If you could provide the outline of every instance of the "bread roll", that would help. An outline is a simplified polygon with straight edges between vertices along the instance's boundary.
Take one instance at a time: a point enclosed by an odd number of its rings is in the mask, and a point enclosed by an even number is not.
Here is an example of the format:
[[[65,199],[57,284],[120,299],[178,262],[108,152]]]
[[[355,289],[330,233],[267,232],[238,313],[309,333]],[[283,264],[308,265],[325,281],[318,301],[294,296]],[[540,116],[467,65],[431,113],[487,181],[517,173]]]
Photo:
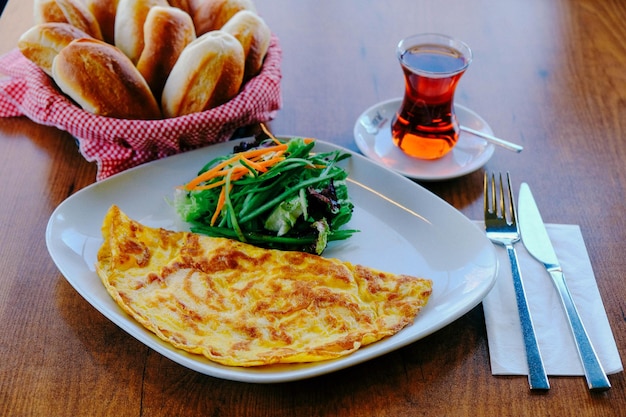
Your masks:
[[[188,5],[189,9],[189,14],[193,17],[200,4],[201,4],[206,0],[187,0]]]
[[[269,27],[260,16],[255,13],[248,10],[243,10],[238,12],[220,29],[231,34],[241,42],[246,59],[244,77],[244,83],[259,73],[263,64],[264,59],[270,44],[271,38],[271,31]]]
[[[144,39],[145,45],[137,63],[137,68],[147,82],[156,98],[160,99],[163,87],[170,72],[184,48],[196,38],[193,22],[189,14],[178,8],[171,7],[153,6],[147,16],[144,27]]]
[[[135,65],[138,61],[144,46],[144,24],[150,9],[155,6],[161,6],[165,7],[169,6],[166,0],[119,0],[117,10],[115,25],[114,44],[128,56]]]
[[[56,0],[65,17],[70,24],[80,29],[97,39],[101,40],[103,39],[99,24],[94,16],[84,3],[80,0]]]
[[[191,16],[192,14],[192,10],[190,2],[190,0],[168,0],[169,5],[173,7],[179,8],[187,13]]]
[[[35,25],[23,34],[18,41],[18,47],[24,56],[36,64],[47,74],[52,76],[52,64],[53,60],[59,52],[73,40],[83,38],[90,38],[88,34],[73,26],[67,23],[51,22]]]
[[[67,22],[65,16],[55,0],[34,0],[34,4],[33,15],[35,24],[47,23],[52,22]]]
[[[79,39],[73,41],[61,51],[54,59],[52,67],[53,78],[61,90],[76,102],[85,110],[97,115],[127,119],[156,119],[161,117],[157,103],[146,82],[130,60],[125,54],[115,47],[102,41],[94,39]]]
[[[245,63],[243,48],[237,39],[224,31],[211,31],[199,37],[185,48],[173,68],[166,82],[162,96],[162,109],[165,117],[174,117],[210,109],[226,102],[236,96],[242,83]]]
[[[107,43],[114,44],[114,28],[116,12],[117,10],[118,0],[86,0],[85,3],[87,7],[99,23],[103,38]]]
[[[238,12],[242,10],[248,10],[256,12],[256,9],[252,0],[205,0],[198,4],[193,16],[197,37],[207,32],[221,29],[224,24],[233,16]]]

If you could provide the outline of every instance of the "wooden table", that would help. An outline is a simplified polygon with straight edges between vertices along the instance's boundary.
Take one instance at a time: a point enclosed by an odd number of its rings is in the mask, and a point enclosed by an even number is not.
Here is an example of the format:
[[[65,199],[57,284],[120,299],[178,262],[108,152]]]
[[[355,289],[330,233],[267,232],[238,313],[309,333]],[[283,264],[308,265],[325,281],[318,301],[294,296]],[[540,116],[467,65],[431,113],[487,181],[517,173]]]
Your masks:
[[[356,0],[318,1],[258,0],[258,9],[280,39],[283,50],[283,107],[271,126],[276,133],[314,136],[356,150],[351,129],[358,115],[374,103],[402,95],[403,83],[393,49],[400,38],[416,32],[441,32],[463,39],[473,47],[475,59],[460,84],[456,99],[488,120],[496,134],[526,146],[520,155],[499,148],[484,169],[511,171],[516,189],[523,180],[531,185],[547,222],[580,224],[620,354],[626,358],[625,209],[626,179],[626,8],[622,0],[468,1],[460,0],[383,2]],[[67,197],[95,181],[96,167],[81,158],[70,135],[22,118],[0,120],[0,176],[2,183],[0,212],[0,414],[6,416],[220,416],[243,415],[291,416],[328,415],[347,416],[486,415],[617,416],[626,413],[626,382],[623,372],[610,376],[612,390],[598,394],[589,393],[583,377],[551,378],[552,389],[543,395],[530,393],[526,377],[497,377],[491,376],[483,311],[480,305],[447,327],[403,349],[349,369],[309,380],[273,385],[248,384],[217,379],[186,369],[145,347],[100,314],[69,285],[49,258],[44,240],[45,227],[52,210]],[[474,220],[482,217],[482,169],[461,178],[424,185]],[[0,54],[13,49],[20,34],[32,25],[32,1],[10,0],[0,21]]]

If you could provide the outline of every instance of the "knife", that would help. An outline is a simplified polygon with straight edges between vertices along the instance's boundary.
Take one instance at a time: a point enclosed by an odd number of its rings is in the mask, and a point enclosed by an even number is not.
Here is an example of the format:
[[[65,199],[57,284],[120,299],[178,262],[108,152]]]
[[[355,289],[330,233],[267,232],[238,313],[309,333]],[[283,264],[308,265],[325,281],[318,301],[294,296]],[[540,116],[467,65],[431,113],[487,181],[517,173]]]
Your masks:
[[[530,189],[526,183],[522,183],[520,188],[518,206],[518,217],[522,240],[529,253],[541,263],[542,263],[550,275],[559,294],[575,340],[578,353],[581,360],[589,389],[596,391],[608,390],[611,386],[606,374],[595,351],[579,315],[567,286],[561,267]]]

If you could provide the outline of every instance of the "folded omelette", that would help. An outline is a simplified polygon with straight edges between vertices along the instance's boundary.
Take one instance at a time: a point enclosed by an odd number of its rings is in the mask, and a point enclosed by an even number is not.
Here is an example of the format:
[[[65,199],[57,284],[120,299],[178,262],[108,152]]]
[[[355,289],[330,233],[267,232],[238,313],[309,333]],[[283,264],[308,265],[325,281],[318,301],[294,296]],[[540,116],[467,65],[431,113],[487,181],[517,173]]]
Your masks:
[[[388,273],[338,260],[305,253],[263,249],[233,240],[147,227],[129,218],[116,206],[112,206],[106,215],[102,227],[104,242],[98,252],[96,270],[107,290],[119,306],[145,327],[177,348],[200,355],[220,364],[247,367],[273,364],[321,361],[347,355],[362,347],[394,334],[413,322],[417,314],[426,304],[432,291],[432,282],[426,279]]]

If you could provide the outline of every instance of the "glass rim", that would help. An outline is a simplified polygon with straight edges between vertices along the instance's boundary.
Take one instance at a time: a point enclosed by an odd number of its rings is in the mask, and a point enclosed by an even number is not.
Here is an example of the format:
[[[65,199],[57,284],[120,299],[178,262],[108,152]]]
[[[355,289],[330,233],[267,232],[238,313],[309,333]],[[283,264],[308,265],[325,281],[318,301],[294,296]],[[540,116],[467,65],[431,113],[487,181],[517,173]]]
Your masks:
[[[450,76],[466,70],[469,66],[473,59],[473,53],[468,44],[460,40],[447,35],[436,33],[420,33],[408,36],[400,40],[396,48],[396,56],[403,66],[405,66],[402,57],[409,48],[416,45],[424,44],[439,45],[448,47],[458,51],[460,55],[464,60],[464,65],[453,71],[432,71],[417,69],[408,66],[411,71],[418,73],[433,75],[441,77],[444,76]]]

